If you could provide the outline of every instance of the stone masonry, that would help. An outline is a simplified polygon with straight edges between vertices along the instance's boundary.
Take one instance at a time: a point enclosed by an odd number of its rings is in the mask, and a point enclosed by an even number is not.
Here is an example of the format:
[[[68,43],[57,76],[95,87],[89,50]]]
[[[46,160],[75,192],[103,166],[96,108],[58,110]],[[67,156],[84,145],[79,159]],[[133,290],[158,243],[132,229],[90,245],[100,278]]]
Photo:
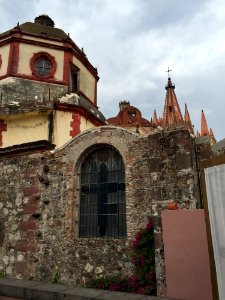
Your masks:
[[[159,295],[165,295],[165,276],[163,252],[162,231],[160,219],[160,211],[166,208],[168,202],[175,201],[181,209],[195,209],[199,202],[199,195],[194,142],[188,131],[183,129],[141,136],[125,129],[109,126],[102,126],[84,132],[73,139],[61,149],[57,150],[24,154],[9,155],[0,157],[0,171],[1,175],[0,190],[0,211],[1,215],[0,228],[0,251],[1,255],[0,268],[7,276],[26,279],[33,279],[51,282],[56,275],[60,277],[60,282],[67,284],[73,284],[84,283],[89,278],[103,275],[130,274],[133,266],[129,260],[129,245],[136,232],[146,224],[148,217],[153,217],[155,234],[155,245],[157,285]],[[79,176],[81,163],[90,149],[94,149],[100,145],[111,145],[122,155],[125,166],[127,239],[102,238],[79,238],[78,226],[79,226],[80,180]]]

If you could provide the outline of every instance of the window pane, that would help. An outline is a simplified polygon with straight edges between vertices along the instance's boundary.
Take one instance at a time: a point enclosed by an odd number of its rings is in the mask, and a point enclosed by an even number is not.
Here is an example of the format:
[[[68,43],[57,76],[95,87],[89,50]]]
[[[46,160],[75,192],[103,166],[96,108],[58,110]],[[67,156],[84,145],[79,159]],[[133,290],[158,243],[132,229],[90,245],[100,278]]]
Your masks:
[[[117,238],[126,236],[126,218],[125,195],[125,185],[124,181],[125,175],[124,164],[121,155],[113,149],[109,148],[101,148],[96,150],[95,150],[88,155],[81,167],[81,184],[80,207],[80,237],[113,237]]]
[[[44,58],[40,58],[35,64],[35,68],[39,75],[44,76],[48,75],[51,70],[51,65],[50,61]]]

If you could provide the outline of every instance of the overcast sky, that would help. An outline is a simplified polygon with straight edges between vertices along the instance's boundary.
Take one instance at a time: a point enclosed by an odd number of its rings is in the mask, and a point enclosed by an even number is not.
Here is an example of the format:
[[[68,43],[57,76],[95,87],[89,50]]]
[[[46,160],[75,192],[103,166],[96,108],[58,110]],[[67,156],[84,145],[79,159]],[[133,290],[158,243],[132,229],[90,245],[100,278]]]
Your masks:
[[[168,66],[172,69],[171,78],[176,86],[175,90],[182,113],[186,102],[195,128],[200,130],[200,123],[201,109],[205,112],[208,124],[213,130],[217,141],[225,137],[225,0],[219,0],[89,0],[0,0],[0,19],[1,33],[17,25],[17,21],[21,24],[27,21],[33,21],[36,16],[44,13],[49,15],[55,22],[55,26],[69,32],[70,36],[79,47],[83,47],[88,59],[98,70],[100,78],[98,85],[98,104],[100,109],[107,118],[117,115],[119,101],[126,100],[140,109],[144,117],[150,120],[153,115],[153,109],[157,110],[158,116],[162,115],[165,98],[165,85],[167,81],[167,71]]]

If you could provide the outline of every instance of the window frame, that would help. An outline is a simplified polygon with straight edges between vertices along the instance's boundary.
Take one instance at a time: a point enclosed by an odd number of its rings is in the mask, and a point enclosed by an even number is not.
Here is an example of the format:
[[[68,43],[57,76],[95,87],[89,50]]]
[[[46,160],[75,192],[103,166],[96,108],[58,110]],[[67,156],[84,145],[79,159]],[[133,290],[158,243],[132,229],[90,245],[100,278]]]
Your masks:
[[[75,65],[71,63],[70,66],[70,91],[73,93],[78,93],[80,89],[80,69]],[[76,87],[74,88],[75,84],[74,86],[74,82],[73,79],[75,74],[76,76]]]
[[[85,156],[81,163],[80,168],[79,181],[80,185],[79,192],[79,211],[78,234],[78,238],[89,238],[112,239],[116,239],[127,238],[126,202],[125,173],[125,166],[122,155],[113,147],[106,145],[102,145],[96,148],[92,148]],[[114,169],[107,172],[121,172],[120,175],[117,174],[116,176],[121,176],[122,180],[120,183],[119,181],[115,182],[107,181],[107,185],[111,185],[111,189],[115,188],[112,186],[117,186],[117,189],[107,193],[106,207],[107,211],[106,215],[107,219],[106,231],[105,234],[100,234],[100,230],[99,217],[101,215],[99,212],[94,214],[90,213],[87,218],[93,221],[93,216],[99,219],[93,224],[88,223],[85,225],[83,225],[82,214],[82,203],[84,194],[82,176],[85,175],[82,171],[82,168],[90,157],[101,151],[106,151],[111,152],[109,156],[114,156],[120,160],[114,164],[121,164],[122,167],[116,171]],[[96,204],[99,200],[99,193],[91,192],[90,191],[91,197],[86,197],[90,203],[95,197]],[[93,184],[93,182],[89,182],[89,189],[95,185],[100,185],[102,184],[99,180],[97,184]],[[111,223],[114,215],[117,221],[116,225]],[[90,206],[86,207],[87,211],[92,209],[92,204],[88,204]],[[82,225],[84,229],[86,225],[86,233],[82,232]],[[111,199],[116,196],[116,204]],[[96,172],[99,177],[100,172]],[[91,229],[93,225],[95,229]],[[115,215],[115,210],[118,212]],[[96,205],[99,207],[99,204]],[[89,192],[87,191],[87,195]],[[112,195],[114,192],[114,196]]]
[[[39,53],[34,53],[30,61],[30,65],[32,72],[33,75],[38,78],[45,79],[54,78],[54,75],[56,71],[57,65],[54,57],[49,54],[50,53],[44,52],[37,52]],[[36,63],[41,59],[43,59],[49,61],[51,68],[47,75],[41,75],[36,68]]]

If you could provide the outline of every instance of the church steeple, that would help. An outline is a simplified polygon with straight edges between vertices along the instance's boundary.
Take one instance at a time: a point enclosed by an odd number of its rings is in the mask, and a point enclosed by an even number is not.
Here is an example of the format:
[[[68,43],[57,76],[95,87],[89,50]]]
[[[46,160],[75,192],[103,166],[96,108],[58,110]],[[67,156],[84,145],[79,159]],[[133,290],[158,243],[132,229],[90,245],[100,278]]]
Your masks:
[[[212,131],[211,127],[209,131],[208,126],[205,115],[203,110],[202,109],[201,116],[201,135],[199,136],[206,136],[210,138],[210,141],[211,145],[215,144],[216,142],[216,140],[214,136],[213,129]]]
[[[165,103],[164,108],[163,117],[163,121],[162,123],[164,128],[173,128],[178,127],[184,123],[182,115],[180,109],[175,92],[175,86],[172,82],[171,78],[169,76],[167,84],[165,88],[167,92],[166,93]]]
[[[154,110],[153,121],[154,126],[157,126],[159,122],[157,115],[156,110]]]
[[[185,104],[185,111],[184,118],[184,122],[188,129],[191,134],[194,134],[193,126],[191,120],[189,112],[187,106],[186,102]]]
[[[204,112],[202,109],[201,116],[201,136],[209,136],[209,132],[207,123]]]

